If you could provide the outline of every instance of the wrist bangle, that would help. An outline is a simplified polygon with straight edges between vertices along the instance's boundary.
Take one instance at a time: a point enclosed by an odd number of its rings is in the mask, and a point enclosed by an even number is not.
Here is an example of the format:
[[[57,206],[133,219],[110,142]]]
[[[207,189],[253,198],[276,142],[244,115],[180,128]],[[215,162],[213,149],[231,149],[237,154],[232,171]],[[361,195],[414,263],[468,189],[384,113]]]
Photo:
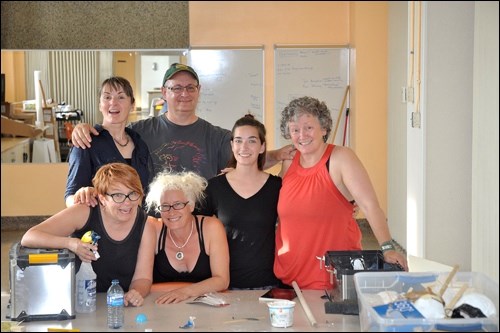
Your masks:
[[[390,240],[385,242],[381,244],[381,249],[382,253],[383,253],[387,252],[385,251],[396,250],[392,239]]]

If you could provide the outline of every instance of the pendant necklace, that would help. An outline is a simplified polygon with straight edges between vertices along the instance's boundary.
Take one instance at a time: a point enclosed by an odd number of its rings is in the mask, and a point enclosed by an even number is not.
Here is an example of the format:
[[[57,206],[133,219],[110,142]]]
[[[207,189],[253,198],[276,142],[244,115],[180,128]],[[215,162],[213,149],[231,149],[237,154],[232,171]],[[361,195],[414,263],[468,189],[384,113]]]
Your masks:
[[[182,246],[178,246],[171,235],[170,229],[168,229],[168,234],[174,245],[179,251],[175,254],[175,258],[180,261],[181,260],[184,258],[184,254],[181,250],[186,246],[190,239],[192,235],[194,227],[194,220],[192,220],[192,227],[189,235],[186,241]]]
[[[116,143],[120,146],[122,147],[126,147],[128,144],[130,140],[130,138],[127,134],[126,136],[126,140],[125,144],[122,144],[117,140],[113,137],[113,139],[115,142]]]

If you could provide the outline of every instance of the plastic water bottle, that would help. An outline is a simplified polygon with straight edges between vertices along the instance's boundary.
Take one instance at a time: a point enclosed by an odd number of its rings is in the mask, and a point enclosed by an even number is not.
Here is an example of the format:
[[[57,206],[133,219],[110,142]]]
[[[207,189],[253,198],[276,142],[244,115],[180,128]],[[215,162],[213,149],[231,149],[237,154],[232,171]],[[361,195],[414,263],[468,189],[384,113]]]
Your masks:
[[[96,274],[93,270],[91,263],[83,261],[78,272],[76,275],[76,306],[75,308],[78,313],[88,313],[96,311]]]
[[[114,279],[110,287],[107,292],[107,301],[108,315],[107,319],[109,328],[121,328],[124,323],[124,292],[122,288],[119,284],[118,279]]]

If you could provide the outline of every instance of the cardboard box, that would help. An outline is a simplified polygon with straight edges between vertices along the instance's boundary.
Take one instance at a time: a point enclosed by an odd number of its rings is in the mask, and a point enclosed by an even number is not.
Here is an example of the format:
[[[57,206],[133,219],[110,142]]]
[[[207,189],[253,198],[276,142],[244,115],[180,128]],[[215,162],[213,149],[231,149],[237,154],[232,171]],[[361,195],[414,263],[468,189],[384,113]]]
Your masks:
[[[10,267],[10,287],[11,291],[10,308],[10,319],[14,321],[56,320],[75,319],[75,257],[73,253],[67,250],[41,249],[35,249],[23,247],[18,243],[14,243],[9,251]]]
[[[404,294],[411,290],[416,292],[423,291],[432,284],[440,288],[450,272],[422,272],[418,273],[402,272],[359,272],[354,275],[354,281],[358,299],[360,323],[361,331],[409,332],[414,331],[481,331],[499,331],[498,313],[499,299],[499,291],[498,284],[484,274],[475,272],[457,272],[442,298],[452,298],[453,293],[464,284],[485,295],[493,302],[498,312],[495,317],[477,318],[454,318],[434,319],[424,318],[415,315],[414,311],[400,311],[401,315],[396,317],[381,313],[380,309],[384,306],[380,301],[379,292],[394,292],[399,295]],[[401,298],[394,302],[410,302]],[[411,309],[407,305],[406,310]]]
[[[2,116],[1,119],[1,133],[4,134],[31,138],[40,136],[43,132],[43,130],[37,128],[33,125],[26,124],[20,121],[15,120]]]

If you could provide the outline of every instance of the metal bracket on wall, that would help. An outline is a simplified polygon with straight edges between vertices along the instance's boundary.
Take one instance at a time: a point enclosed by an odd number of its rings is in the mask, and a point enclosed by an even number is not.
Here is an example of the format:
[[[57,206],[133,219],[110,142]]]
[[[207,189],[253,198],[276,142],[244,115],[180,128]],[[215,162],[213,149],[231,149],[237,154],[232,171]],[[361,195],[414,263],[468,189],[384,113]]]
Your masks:
[[[412,112],[411,120],[411,124],[413,128],[420,128],[421,126],[421,116],[419,112]]]

